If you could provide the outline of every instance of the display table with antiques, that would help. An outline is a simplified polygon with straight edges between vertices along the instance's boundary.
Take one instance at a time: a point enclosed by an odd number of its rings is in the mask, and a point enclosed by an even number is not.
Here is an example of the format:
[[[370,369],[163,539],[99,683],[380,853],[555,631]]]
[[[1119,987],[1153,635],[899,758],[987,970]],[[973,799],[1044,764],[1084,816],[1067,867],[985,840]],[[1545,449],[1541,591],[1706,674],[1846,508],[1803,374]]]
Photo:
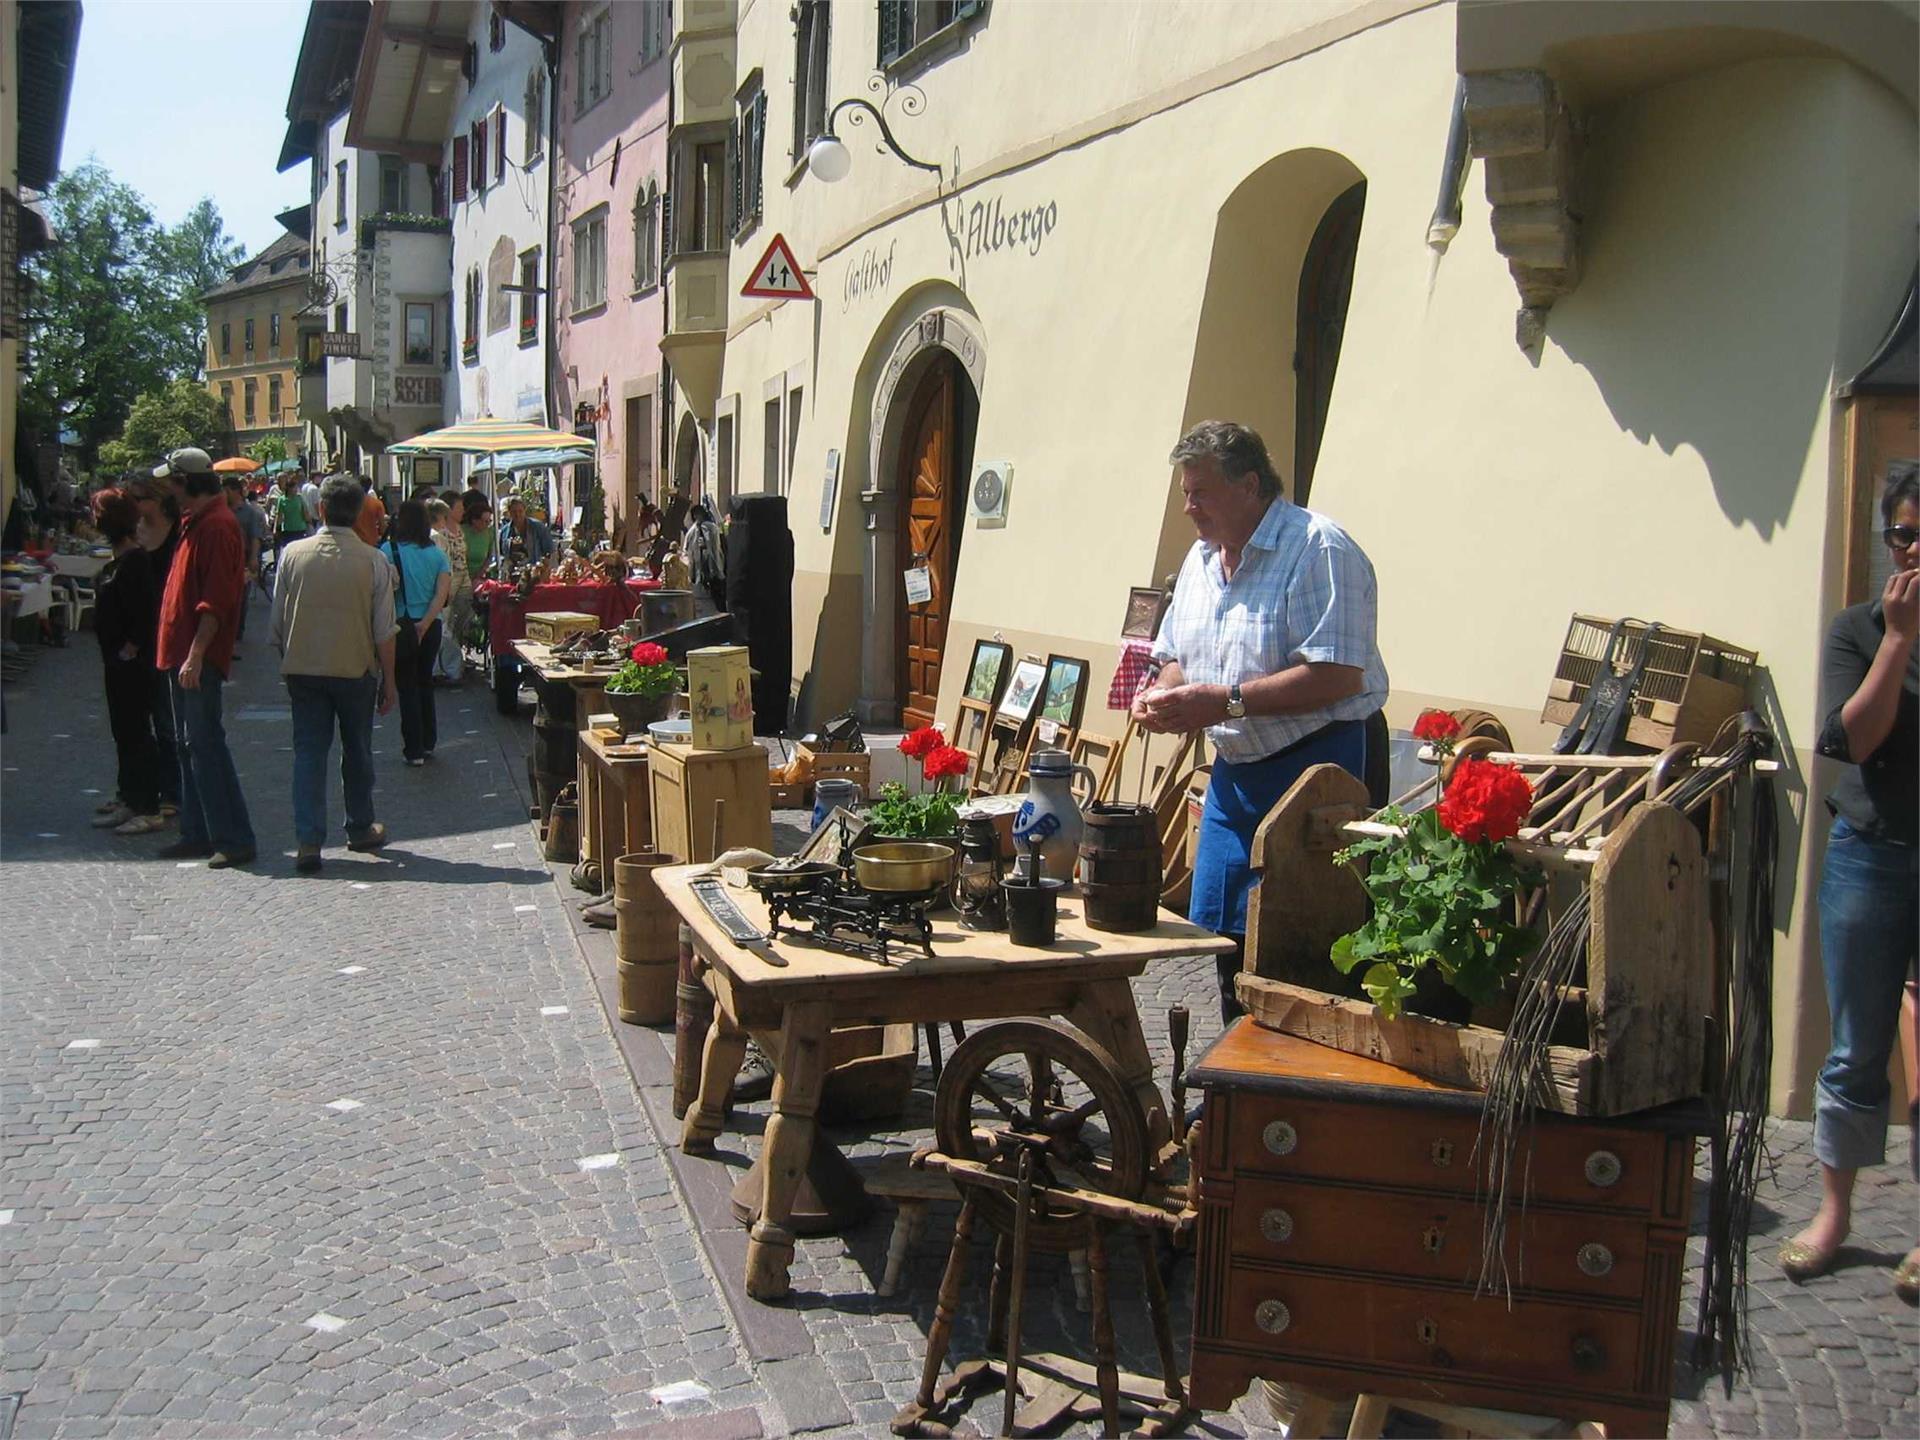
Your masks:
[[[1512,1298],[1478,1293],[1488,1206],[1475,1156],[1485,1096],[1242,1021],[1229,1029],[1187,1074],[1206,1097],[1195,1161],[1199,1220],[1190,1398],[1203,1409],[1225,1409],[1258,1377],[1339,1395],[1370,1394],[1605,1422],[1614,1434],[1665,1435],[1681,1279],[1692,1199],[1694,1137],[1710,1128],[1707,1107],[1695,1100],[1608,1120],[1541,1116],[1522,1190],[1507,1197],[1525,1217],[1506,1226],[1501,1262],[1512,1277]]]
[[[490,649],[495,657],[512,658],[515,642],[527,636],[526,617],[533,612],[577,612],[595,616],[602,628],[611,628],[631,618],[642,605],[642,597],[663,587],[659,581],[637,577],[620,583],[538,584],[523,595],[501,582],[487,582]],[[683,619],[691,620],[691,595]]]
[[[768,1301],[786,1295],[794,1240],[788,1221],[803,1177],[832,1164],[816,1153],[816,1119],[832,1031],[839,1026],[987,1020],[1016,1016],[1064,1016],[1101,1047],[1144,1114],[1148,1153],[1158,1154],[1172,1134],[1129,982],[1154,960],[1222,953],[1228,942],[1164,913],[1154,927],[1133,934],[1090,929],[1080,897],[1060,898],[1054,943],[1043,948],[1014,945],[1006,932],[965,930],[952,912],[925,906],[945,885],[936,884],[898,916],[870,913],[896,903],[836,891],[819,914],[780,893],[728,886],[707,865],[663,869],[657,877],[662,892],[688,926],[697,980],[713,1001],[712,1023],[704,1039],[697,1097],[686,1113],[681,1147],[689,1153],[710,1153],[723,1126],[725,1102],[750,1037],[775,1063],[774,1110],[760,1164],[762,1190],[748,1248],[746,1285],[753,1297]],[[815,939],[839,924],[838,942]]]

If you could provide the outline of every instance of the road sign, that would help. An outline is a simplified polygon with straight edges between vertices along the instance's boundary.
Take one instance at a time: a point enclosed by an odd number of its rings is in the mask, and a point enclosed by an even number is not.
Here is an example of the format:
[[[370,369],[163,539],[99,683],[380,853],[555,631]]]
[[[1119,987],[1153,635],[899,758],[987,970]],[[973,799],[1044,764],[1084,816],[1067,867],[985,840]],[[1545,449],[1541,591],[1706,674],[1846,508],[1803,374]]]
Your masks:
[[[747,283],[740,292],[743,297],[778,299],[814,299],[814,293],[803,276],[799,265],[783,236],[775,234],[769,247],[750,275]]]

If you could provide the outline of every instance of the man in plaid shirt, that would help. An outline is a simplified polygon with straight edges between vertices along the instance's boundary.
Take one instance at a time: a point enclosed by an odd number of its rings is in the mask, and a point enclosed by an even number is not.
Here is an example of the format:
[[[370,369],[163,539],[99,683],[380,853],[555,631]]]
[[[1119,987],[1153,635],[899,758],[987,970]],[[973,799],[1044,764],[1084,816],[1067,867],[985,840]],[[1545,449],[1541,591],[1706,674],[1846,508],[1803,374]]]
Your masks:
[[[1156,681],[1134,701],[1133,718],[1147,732],[1184,733],[1204,729],[1214,751],[1212,777],[1200,825],[1189,914],[1195,924],[1244,941],[1252,840],[1261,820],[1307,767],[1334,762],[1364,780],[1367,768],[1366,723],[1387,699],[1388,679],[1376,642],[1377,595],[1373,569],[1364,552],[1332,520],[1288,502],[1260,435],[1242,425],[1210,420],[1194,427],[1173,450],[1187,515],[1199,534],[1183,565],[1152,653],[1161,666]],[[1241,1013],[1231,987],[1242,960],[1237,951],[1219,958],[1223,1018]]]

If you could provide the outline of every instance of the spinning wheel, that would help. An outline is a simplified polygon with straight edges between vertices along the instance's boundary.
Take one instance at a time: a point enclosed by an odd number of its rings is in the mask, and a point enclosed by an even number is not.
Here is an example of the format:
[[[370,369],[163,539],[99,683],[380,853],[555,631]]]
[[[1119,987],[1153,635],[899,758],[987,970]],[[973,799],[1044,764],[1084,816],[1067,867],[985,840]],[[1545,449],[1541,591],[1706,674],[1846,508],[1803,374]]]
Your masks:
[[[937,1151],[950,1158],[978,1163],[1011,1181],[1018,1180],[1023,1156],[1031,1157],[1027,1241],[1050,1254],[1086,1249],[1091,1221],[1085,1209],[1067,1210],[1050,1202],[1049,1191],[1066,1188],[1096,1192],[1122,1200],[1140,1200],[1148,1181],[1147,1128],[1140,1104],[1105,1048],[1063,1025],[1042,1019],[1005,1022],[974,1032],[956,1048],[942,1072],[934,1104]],[[1015,1228],[1017,1200],[998,1190],[983,1190],[978,1198],[981,1214],[996,1231],[1010,1235]]]

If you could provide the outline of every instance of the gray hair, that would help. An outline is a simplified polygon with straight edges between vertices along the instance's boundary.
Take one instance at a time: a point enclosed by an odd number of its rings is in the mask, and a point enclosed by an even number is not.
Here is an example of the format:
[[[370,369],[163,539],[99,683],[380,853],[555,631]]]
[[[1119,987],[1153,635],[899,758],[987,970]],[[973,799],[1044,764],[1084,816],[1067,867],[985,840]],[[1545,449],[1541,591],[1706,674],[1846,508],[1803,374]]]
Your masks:
[[[328,479],[321,485],[321,505],[325,524],[332,527],[352,527],[362,509],[365,493],[357,479],[347,476],[336,476]]]
[[[1252,477],[1256,480],[1261,497],[1269,500],[1282,494],[1283,486],[1260,435],[1249,427],[1232,422],[1211,420],[1197,423],[1180,440],[1169,455],[1170,464],[1179,465],[1202,460],[1214,463],[1226,479],[1237,481]]]
[[[1891,526],[1894,522],[1894,514],[1902,502],[1920,504],[1920,463],[1913,460],[1901,460],[1889,463],[1880,504],[1884,525]]]
[[[425,508],[430,521],[437,521],[450,512],[450,506],[436,493],[424,501]]]

